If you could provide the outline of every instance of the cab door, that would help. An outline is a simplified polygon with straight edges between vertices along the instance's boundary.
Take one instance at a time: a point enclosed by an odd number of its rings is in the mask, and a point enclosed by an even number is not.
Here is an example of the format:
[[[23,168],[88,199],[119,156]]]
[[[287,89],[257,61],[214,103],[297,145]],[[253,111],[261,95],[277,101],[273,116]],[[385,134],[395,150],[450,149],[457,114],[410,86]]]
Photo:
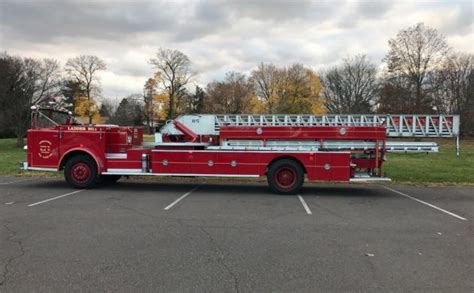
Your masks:
[[[59,128],[53,128],[49,129],[43,128],[45,129],[32,129],[28,131],[27,141],[28,149],[28,162],[31,167],[53,168],[57,168],[59,161]]]

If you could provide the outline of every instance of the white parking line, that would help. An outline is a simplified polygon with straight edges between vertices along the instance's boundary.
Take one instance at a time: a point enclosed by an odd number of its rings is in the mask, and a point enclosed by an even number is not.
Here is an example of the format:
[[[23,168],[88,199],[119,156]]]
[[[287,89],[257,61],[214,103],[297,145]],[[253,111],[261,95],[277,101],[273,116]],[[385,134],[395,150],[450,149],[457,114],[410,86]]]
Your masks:
[[[170,204],[164,208],[164,210],[168,210],[172,208],[175,205],[185,198],[198,188],[201,185],[198,185],[191,190],[181,196]]]
[[[298,195],[298,197],[303,206],[305,210],[308,215],[311,215],[312,213],[309,207],[301,195]]]
[[[452,216],[458,219],[466,221],[467,219],[458,215],[448,211],[429,203],[411,196],[404,193],[396,190],[389,187],[384,186],[384,188],[391,191],[401,195],[418,202],[423,204],[440,211]]]
[[[64,197],[78,193],[84,191],[84,189],[80,190],[79,190],[72,192],[68,193],[58,196],[51,198],[38,202],[30,204],[27,206],[31,207],[45,203],[51,201]]]
[[[25,178],[27,179],[22,179],[13,181],[5,182],[1,182],[0,185],[5,185],[14,183],[21,182],[29,180],[34,180],[34,178]]]

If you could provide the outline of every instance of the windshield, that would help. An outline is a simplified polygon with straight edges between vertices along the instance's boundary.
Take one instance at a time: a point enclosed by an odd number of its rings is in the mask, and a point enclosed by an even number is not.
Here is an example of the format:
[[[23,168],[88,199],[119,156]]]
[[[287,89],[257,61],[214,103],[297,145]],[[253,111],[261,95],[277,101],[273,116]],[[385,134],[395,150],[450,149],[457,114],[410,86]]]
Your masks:
[[[70,117],[69,113],[60,111],[48,110],[41,110],[37,113],[39,113],[38,118],[38,127],[42,128],[46,128],[53,127],[59,125],[65,125],[69,123],[69,117]],[[73,124],[79,124],[75,118],[73,116]]]

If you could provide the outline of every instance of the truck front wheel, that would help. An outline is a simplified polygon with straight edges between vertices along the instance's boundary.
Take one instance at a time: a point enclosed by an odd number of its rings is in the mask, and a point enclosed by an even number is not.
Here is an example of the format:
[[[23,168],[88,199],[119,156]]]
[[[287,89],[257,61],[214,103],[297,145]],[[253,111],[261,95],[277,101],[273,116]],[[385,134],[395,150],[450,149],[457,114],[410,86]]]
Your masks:
[[[76,155],[68,160],[65,165],[64,172],[65,179],[68,184],[75,188],[82,189],[89,189],[94,187],[97,185],[98,181],[97,167],[95,161],[90,157],[86,155]]]
[[[270,165],[268,169],[267,180],[270,188],[275,192],[281,194],[294,194],[298,192],[301,188],[303,184],[304,180],[304,171],[301,165],[297,162],[293,160],[289,159],[280,159]]]

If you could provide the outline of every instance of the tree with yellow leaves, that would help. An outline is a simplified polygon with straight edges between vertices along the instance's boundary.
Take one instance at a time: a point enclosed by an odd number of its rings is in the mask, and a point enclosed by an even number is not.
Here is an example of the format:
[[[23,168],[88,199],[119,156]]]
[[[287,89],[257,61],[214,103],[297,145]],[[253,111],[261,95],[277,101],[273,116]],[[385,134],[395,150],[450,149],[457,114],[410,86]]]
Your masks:
[[[253,102],[258,102],[258,107],[262,106],[267,109],[264,112],[269,114],[273,114],[275,109],[275,105],[277,101],[276,90],[278,75],[280,74],[279,70],[275,65],[271,64],[260,63],[257,68],[258,69],[252,71],[251,76],[251,81],[253,82],[256,94],[258,100]],[[259,112],[262,109],[258,109]]]
[[[154,101],[156,105],[154,109],[154,114],[156,118],[160,121],[164,121],[168,119],[169,100],[167,92],[162,91],[162,92],[157,93],[154,97]]]
[[[267,101],[260,98],[256,95],[254,95],[249,98],[248,105],[249,105],[248,110],[249,108],[248,113],[251,114],[266,114],[270,113],[268,109],[268,103]]]
[[[307,114],[319,114],[324,113],[323,102],[321,97],[322,85],[319,76],[314,71],[299,64],[294,64],[286,68],[280,70],[276,82],[276,89],[277,103],[276,108],[279,113],[292,114],[298,114],[302,113]]]
[[[74,106],[75,108],[75,114],[79,117],[85,118],[86,122],[88,121],[90,125],[91,124],[101,123],[101,117],[98,105],[97,105],[93,99],[89,100],[86,96],[76,97]]]
[[[314,71],[299,64],[294,64],[286,68],[279,68],[272,64],[267,64],[261,63],[256,70],[252,71],[252,81],[254,85],[257,101],[254,101],[257,108],[254,112],[261,113],[263,107],[265,112],[270,114],[275,113],[297,113],[320,114],[324,113],[324,103],[321,97],[322,86],[320,78]]]
[[[153,125],[155,109],[155,97],[157,94],[157,90],[158,84],[157,80],[153,78],[149,78],[145,83],[143,92],[144,108],[144,117],[146,121],[146,123],[148,127],[148,133],[152,133],[153,129]]]

